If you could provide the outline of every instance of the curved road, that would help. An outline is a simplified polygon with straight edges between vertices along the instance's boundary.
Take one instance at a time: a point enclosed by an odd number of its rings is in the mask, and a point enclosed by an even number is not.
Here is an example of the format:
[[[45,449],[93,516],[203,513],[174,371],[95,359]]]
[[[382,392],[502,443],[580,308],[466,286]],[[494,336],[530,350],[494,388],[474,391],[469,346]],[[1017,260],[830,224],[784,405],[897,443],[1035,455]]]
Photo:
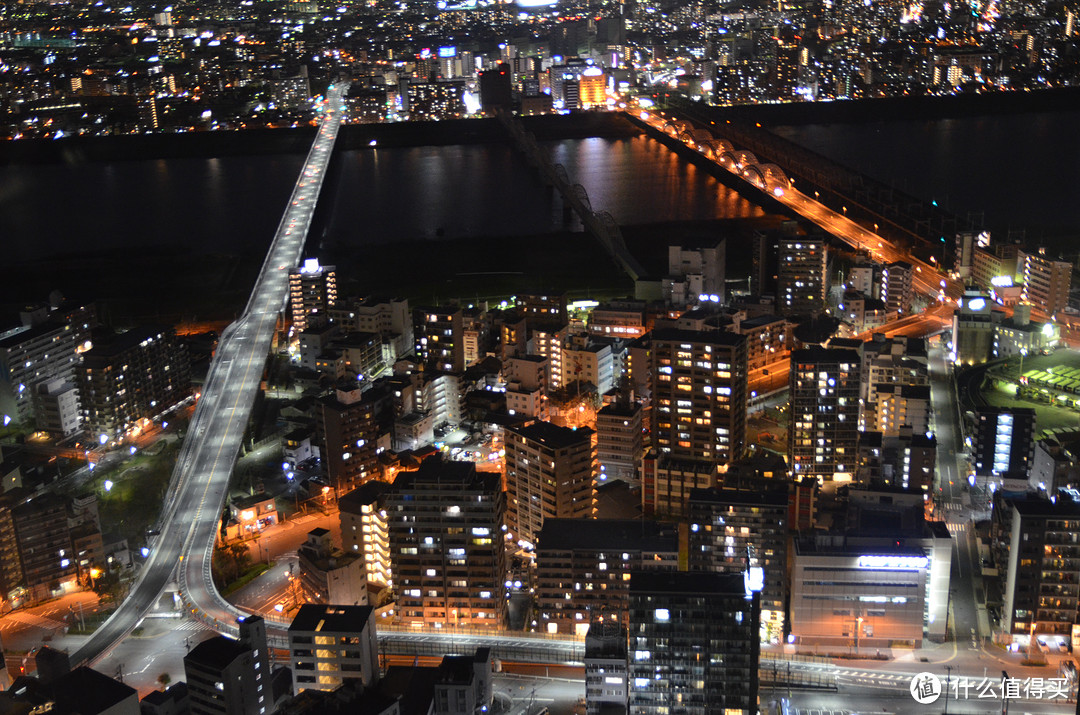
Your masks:
[[[235,619],[243,614],[220,597],[210,578],[210,558],[232,471],[263,372],[278,317],[288,295],[288,271],[300,261],[308,229],[343,113],[339,109],[342,88],[331,88],[323,108],[323,120],[242,317],[224,330],[176,467],[159,529],[160,533],[128,597],[117,610],[72,657],[74,663],[92,663],[127,635],[163,594],[179,565],[181,590],[186,606],[221,632],[235,633]]]

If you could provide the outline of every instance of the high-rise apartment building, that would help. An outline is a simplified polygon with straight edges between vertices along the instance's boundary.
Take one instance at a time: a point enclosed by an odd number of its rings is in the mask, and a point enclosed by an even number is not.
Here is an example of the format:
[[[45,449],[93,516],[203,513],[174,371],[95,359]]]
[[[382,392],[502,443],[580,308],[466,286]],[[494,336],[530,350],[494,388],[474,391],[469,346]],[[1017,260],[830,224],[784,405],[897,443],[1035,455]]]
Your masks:
[[[741,574],[653,571],[632,573],[630,585],[629,651],[630,715],[660,715],[677,711],[686,715],[752,715],[758,708],[759,626],[759,595],[754,577]]]
[[[585,641],[586,715],[599,715],[607,709],[623,713],[628,711],[629,694],[627,646],[628,642],[627,626],[619,620],[595,618],[589,626]]]
[[[536,422],[526,426],[505,428],[504,438],[507,494],[510,526],[515,539],[533,543],[546,518],[590,518],[594,513],[596,480],[598,469],[593,431],[587,428],[573,429],[558,426],[548,422]]]
[[[1080,620],[1080,504],[1067,492],[1061,492],[1054,503],[1044,497],[1011,500],[995,505],[995,511],[1001,506],[1011,512],[1011,529],[1001,536],[1008,546],[1006,562],[997,564],[1004,572],[1001,624],[1004,636],[1015,644],[1028,645],[1032,637],[1072,646],[1072,634]]]
[[[456,305],[448,307],[418,307],[413,310],[415,351],[416,358],[427,367],[437,371],[457,373],[465,370],[464,318],[462,308]]]
[[[289,277],[289,300],[291,317],[295,331],[299,332],[329,320],[331,311],[337,302],[336,270],[334,266],[321,266],[316,258],[306,259],[303,266],[290,270]]]
[[[792,351],[790,377],[791,420],[788,443],[794,477],[812,476],[820,481],[851,481],[855,473],[857,453],[860,385],[860,358],[856,351],[848,349],[830,349],[815,346]]]
[[[549,390],[555,390],[562,386],[563,362],[563,348],[567,344],[569,332],[567,324],[563,324],[556,327],[542,327],[532,328],[532,354],[538,355],[548,359]]]
[[[786,485],[769,490],[751,491],[714,488],[692,492],[688,502],[688,517],[690,524],[688,535],[688,570],[740,574],[752,567],[762,567],[764,576],[761,598],[761,617],[762,639],[769,642],[783,637],[787,599],[788,513],[790,506]]]
[[[882,268],[881,277],[880,299],[885,305],[886,311],[904,314],[910,313],[912,300],[914,295],[913,288],[914,269],[910,263],[901,261],[888,264]]]
[[[321,398],[316,407],[316,429],[321,448],[321,459],[332,489],[339,496],[375,478],[379,473],[376,445],[378,435],[376,406],[362,395],[359,388],[349,391],[338,390],[332,395]]]
[[[745,336],[719,331],[691,331],[671,329],[657,329],[652,332],[652,354],[653,443],[662,457],[718,463],[729,462],[741,456],[745,446],[747,394],[747,352]]]
[[[399,473],[385,501],[398,617],[401,623],[433,626],[437,624],[486,626],[494,627],[504,624],[506,607],[504,584],[506,574],[505,525],[506,497],[498,474],[477,472],[472,463],[446,461],[436,455],[425,460],[417,471]]]
[[[597,453],[599,464],[599,473],[596,479],[601,483],[613,480],[620,480],[635,488],[640,484],[640,472],[643,453],[643,409],[639,403],[612,403],[597,411]]]
[[[824,239],[819,237],[799,236],[785,236],[779,239],[777,281],[777,308],[781,314],[792,316],[816,315],[824,310],[827,286],[826,277],[826,252]]]
[[[171,328],[159,326],[143,326],[119,335],[94,334],[92,348],[82,353],[77,375],[85,430],[96,439],[103,435],[110,439],[120,438],[142,421],[151,419],[165,412],[187,398],[191,392],[190,365],[186,346],[178,340]]]
[[[39,385],[56,381],[71,382],[74,377],[80,354],[91,346],[91,330],[97,322],[93,306],[78,306],[65,304],[58,294],[50,305],[36,306],[20,313],[20,325],[0,332],[0,424],[8,421],[21,422],[43,429],[48,429],[46,417],[38,412],[34,397]]]
[[[392,585],[392,570],[389,549],[389,537],[386,511],[383,504],[384,495],[391,489],[391,485],[381,481],[370,481],[338,499],[343,551],[363,554],[368,581],[382,587]]]
[[[628,603],[628,589],[631,572],[651,569],[678,570],[678,533],[674,528],[652,521],[612,519],[548,519],[539,535],[536,549],[537,603],[540,612],[539,627],[543,632],[584,634],[596,617],[626,623]]]
[[[239,640],[223,636],[215,636],[194,646],[184,658],[184,668],[190,702],[190,710],[193,715],[264,715],[275,711],[275,700],[271,683],[270,660],[264,620],[258,616],[248,616],[239,621]]]
[[[1071,283],[1073,265],[1066,261],[1056,261],[1046,258],[1044,249],[1040,249],[1039,254],[1023,254],[1023,265],[1024,284],[1022,292],[1022,300],[1048,315],[1052,316],[1067,307]]]
[[[350,681],[358,681],[365,686],[373,685],[380,678],[374,608],[367,606],[343,606],[307,604],[301,606],[288,629],[290,664],[293,674],[294,694],[306,689],[321,690],[334,690]]]

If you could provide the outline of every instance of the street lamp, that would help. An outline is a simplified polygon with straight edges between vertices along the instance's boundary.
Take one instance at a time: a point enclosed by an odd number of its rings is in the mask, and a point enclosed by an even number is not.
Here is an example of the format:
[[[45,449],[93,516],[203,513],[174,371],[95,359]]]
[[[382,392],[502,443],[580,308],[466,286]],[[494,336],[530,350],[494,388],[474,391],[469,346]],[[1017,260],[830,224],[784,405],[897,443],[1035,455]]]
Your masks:
[[[860,632],[862,628],[863,618],[862,616],[858,616],[856,620],[855,643],[855,655],[858,656],[859,652],[859,642]]]

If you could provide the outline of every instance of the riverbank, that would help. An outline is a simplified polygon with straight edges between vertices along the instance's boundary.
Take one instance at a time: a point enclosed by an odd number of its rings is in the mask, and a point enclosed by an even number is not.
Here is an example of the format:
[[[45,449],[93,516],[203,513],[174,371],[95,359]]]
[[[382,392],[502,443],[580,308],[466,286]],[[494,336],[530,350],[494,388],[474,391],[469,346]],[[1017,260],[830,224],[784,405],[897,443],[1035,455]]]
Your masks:
[[[205,131],[174,134],[154,134],[96,137],[72,137],[59,140],[27,140],[0,142],[0,164],[77,163],[81,162],[290,154],[306,154],[314,138],[314,126],[292,129],[252,129],[240,131]],[[337,143],[338,150],[367,148],[373,140],[378,146],[389,147],[433,146],[505,142],[506,134],[495,118],[478,118],[428,122],[405,122],[378,124],[352,124],[341,127]],[[640,134],[621,114],[589,111],[567,115],[544,115],[524,118],[525,125],[541,140],[577,139],[589,137],[622,138]]]

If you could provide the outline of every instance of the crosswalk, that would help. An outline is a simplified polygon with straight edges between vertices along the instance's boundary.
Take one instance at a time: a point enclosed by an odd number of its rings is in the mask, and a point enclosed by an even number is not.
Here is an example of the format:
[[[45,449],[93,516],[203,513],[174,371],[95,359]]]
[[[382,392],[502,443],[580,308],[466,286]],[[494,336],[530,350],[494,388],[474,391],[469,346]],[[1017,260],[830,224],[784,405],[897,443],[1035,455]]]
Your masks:
[[[968,527],[968,523],[950,523],[952,522],[946,524],[949,532],[955,535],[966,531]]]
[[[7,615],[7,618],[19,623],[45,629],[54,630],[65,627],[67,625],[63,622],[37,615],[27,611],[13,611]]]
[[[206,625],[200,622],[192,620],[190,620],[181,624],[172,630],[179,631],[201,631],[209,629]]]

